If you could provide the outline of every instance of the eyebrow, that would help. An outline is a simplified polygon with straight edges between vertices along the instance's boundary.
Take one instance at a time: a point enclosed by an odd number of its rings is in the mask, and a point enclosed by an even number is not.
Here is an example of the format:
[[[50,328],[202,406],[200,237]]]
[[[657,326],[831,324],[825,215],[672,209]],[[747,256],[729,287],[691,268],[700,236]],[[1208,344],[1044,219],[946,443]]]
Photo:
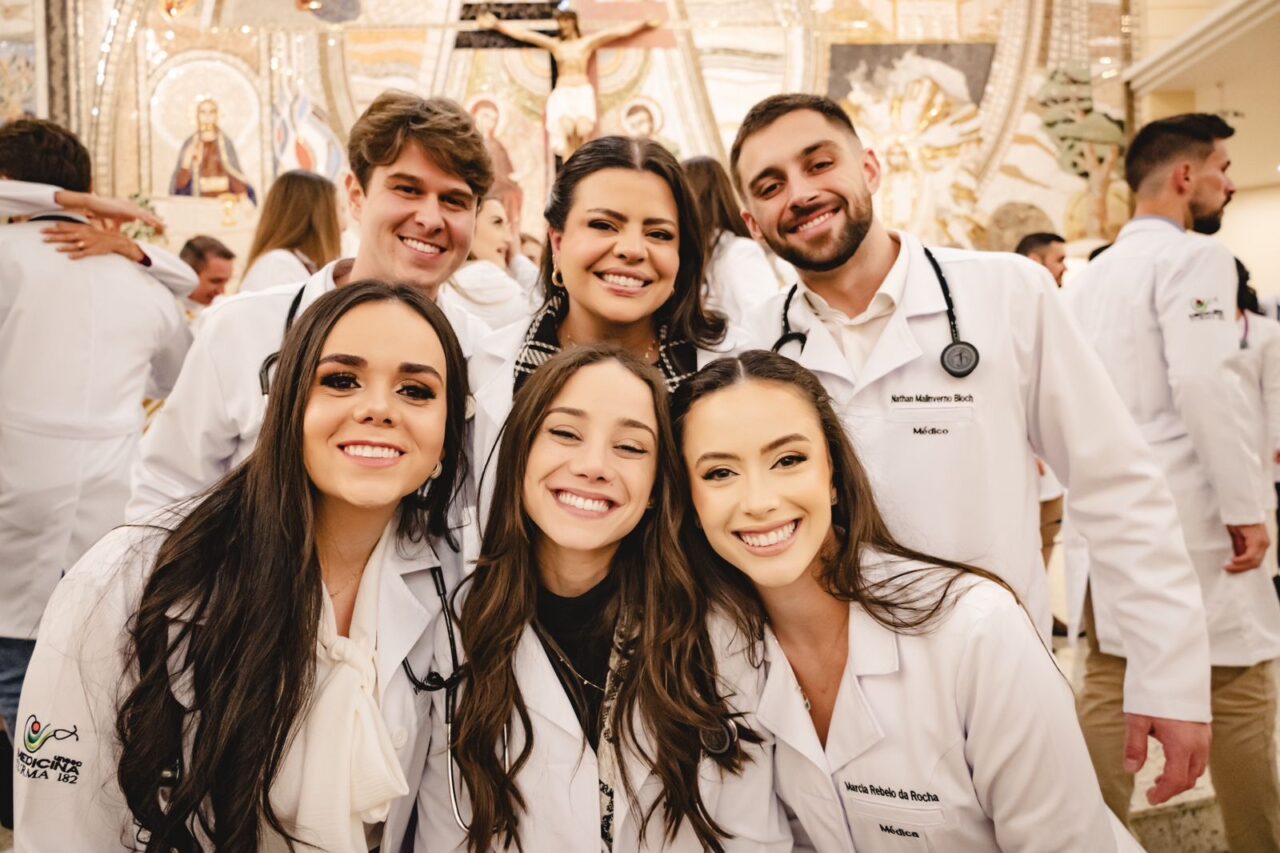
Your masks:
[[[624,222],[628,221],[628,217],[617,211],[606,208],[592,208],[587,212],[602,214],[619,220]],[[672,220],[666,218],[656,217],[651,217],[643,220],[643,225],[654,225],[663,224],[676,227],[676,223]]]
[[[364,368],[368,366],[367,360],[360,356],[341,353],[336,353],[321,358],[317,365],[323,365],[329,363],[335,363],[354,368]],[[432,366],[413,362],[402,362],[398,368],[398,373],[409,374],[422,374],[434,376],[438,379],[442,378],[438,370]]]
[[[657,437],[655,431],[648,425],[640,421],[630,418],[622,418],[618,420],[619,424],[626,427],[643,430],[649,433],[656,441]],[[547,415],[556,414],[556,413],[568,415],[572,417],[584,418],[589,417],[584,410],[570,407],[554,407],[548,410]]]
[[[765,445],[761,450],[761,455],[768,453],[784,445],[794,442],[810,443],[808,438],[798,433],[793,433],[778,438]],[[737,454],[712,451],[703,454],[695,461],[695,465],[699,465],[706,461],[729,460],[735,460],[740,458]]]
[[[410,183],[419,188],[423,187],[423,181],[417,176],[413,174],[404,172],[396,172],[388,175],[386,179],[387,183],[396,182]],[[447,189],[439,194],[444,195],[454,195],[462,197],[469,200],[474,198],[474,193],[467,187],[460,186]]]
[[[777,166],[768,166],[755,175],[748,183],[748,187],[754,188],[755,184],[765,177],[785,177],[783,170]],[[834,147],[837,143],[832,139],[823,139],[811,144],[803,149],[799,154],[800,159],[810,156],[825,147]]]

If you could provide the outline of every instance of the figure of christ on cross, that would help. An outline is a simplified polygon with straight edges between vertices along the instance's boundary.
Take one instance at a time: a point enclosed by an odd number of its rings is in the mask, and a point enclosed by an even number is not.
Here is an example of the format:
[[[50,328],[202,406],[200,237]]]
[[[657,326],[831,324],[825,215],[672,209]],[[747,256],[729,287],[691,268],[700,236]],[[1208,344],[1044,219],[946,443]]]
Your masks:
[[[555,17],[559,30],[559,39],[538,32],[509,24],[487,11],[476,18],[479,28],[494,30],[518,41],[547,50],[552,54],[558,70],[556,83],[546,102],[544,122],[552,150],[556,156],[566,159],[580,146],[589,139],[597,120],[596,93],[588,75],[588,66],[594,52],[608,43],[660,26],[662,22],[655,20],[632,22],[594,32],[589,37],[581,34],[576,13],[572,11],[558,11]]]

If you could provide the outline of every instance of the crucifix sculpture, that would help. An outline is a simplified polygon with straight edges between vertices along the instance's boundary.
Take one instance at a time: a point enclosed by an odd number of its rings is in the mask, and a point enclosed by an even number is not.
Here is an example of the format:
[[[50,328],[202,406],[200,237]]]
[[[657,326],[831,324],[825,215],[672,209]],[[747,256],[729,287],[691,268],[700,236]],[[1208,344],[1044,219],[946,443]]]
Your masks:
[[[588,66],[594,52],[609,43],[660,26],[661,22],[656,20],[633,22],[601,30],[584,37],[580,31],[577,13],[561,9],[554,14],[560,36],[555,37],[507,23],[489,12],[478,15],[476,20],[479,27],[494,30],[520,42],[548,50],[551,54],[559,73],[545,105],[544,122],[552,151],[557,157],[567,158],[589,138],[597,120],[596,93],[588,75]]]

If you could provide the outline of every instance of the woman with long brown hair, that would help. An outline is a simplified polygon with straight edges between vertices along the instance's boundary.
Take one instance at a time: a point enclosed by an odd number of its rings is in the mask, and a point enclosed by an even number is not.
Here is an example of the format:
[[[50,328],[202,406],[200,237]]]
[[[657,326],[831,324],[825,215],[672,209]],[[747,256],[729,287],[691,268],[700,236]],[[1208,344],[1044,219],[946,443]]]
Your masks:
[[[676,539],[683,506],[677,487],[679,472],[661,373],[617,348],[581,347],[556,355],[534,373],[518,394],[502,439],[493,507],[476,570],[460,588],[460,647],[465,659],[459,699],[450,691],[439,697],[424,792],[431,803],[421,835],[428,849],[465,849],[477,853],[510,846],[526,851],[789,850],[792,842],[774,795],[768,755],[718,669],[715,650],[727,644],[728,624],[712,622]],[[456,667],[455,637],[443,634],[436,643],[436,668],[446,673]]]
[[[415,806],[408,781],[421,778],[428,733],[431,627],[462,567],[448,527],[449,506],[465,474],[463,439],[467,390],[463,355],[445,317],[430,299],[411,287],[361,281],[324,295],[299,317],[287,335],[273,379],[259,445],[247,460],[176,517],[116,529],[101,540],[61,581],[46,611],[22,698],[26,760],[16,782],[16,843],[24,851],[318,850],[337,853],[399,848]]]
[[[730,614],[751,644],[742,654],[763,678],[754,706],[761,729],[775,739],[775,777],[779,794],[816,850],[1055,851],[1141,850],[1105,806],[1076,718],[1072,693],[1022,607],[1003,581],[987,571],[914,551],[896,542],[876,507],[870,483],[818,379],[793,361],[771,352],[753,351],[708,365],[679,390],[673,407],[695,513],[684,525],[685,548],[712,605]]]
[[[241,293],[262,290],[282,284],[301,283],[341,254],[341,231],[336,188],[332,182],[320,175],[301,169],[286,171],[276,178],[263,204],[239,289]]]
[[[700,156],[682,161],[682,166],[699,208],[706,261],[705,300],[707,305],[722,312],[734,323],[746,322],[754,310],[779,292],[781,283],[764,248],[751,238],[740,212],[742,207],[728,175],[721,163],[713,157]]]

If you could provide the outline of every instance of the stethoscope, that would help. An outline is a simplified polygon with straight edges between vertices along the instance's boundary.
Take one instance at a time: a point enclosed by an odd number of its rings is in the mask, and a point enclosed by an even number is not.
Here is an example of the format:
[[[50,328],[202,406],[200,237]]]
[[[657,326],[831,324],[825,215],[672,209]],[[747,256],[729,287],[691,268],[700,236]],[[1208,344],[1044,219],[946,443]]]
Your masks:
[[[265,396],[269,394],[270,381],[272,368],[276,365],[280,357],[280,351],[276,351],[267,356],[263,361],[259,373],[260,392]],[[282,340],[286,337],[297,315],[306,286],[305,283],[295,295],[289,307],[283,329]]]
[[[463,677],[463,670],[460,663],[455,635],[455,628],[450,608],[442,569],[438,566],[431,569],[436,591],[441,603],[441,612],[447,635],[452,672],[447,678],[435,671],[429,672],[425,679],[419,679],[413,670],[407,657],[402,661],[402,667],[416,693],[445,690],[446,771],[448,780],[451,808],[456,824],[465,832],[469,832],[469,826],[462,818],[456,784],[455,764],[452,750],[453,738],[453,724],[457,698],[457,688]],[[508,730],[504,725],[503,738],[503,755],[504,769],[509,775],[510,767]]]
[[[1241,311],[1241,318],[1243,322],[1244,330],[1239,343],[1239,347],[1242,351],[1248,349],[1249,319],[1248,320],[1249,310]]]
[[[963,378],[972,373],[978,364],[980,356],[976,346],[960,338],[954,305],[946,279],[939,264],[930,250],[924,247],[924,253],[934,272],[944,299],[950,330],[951,342],[941,352],[940,361],[945,371],[955,378]],[[782,334],[772,346],[772,351],[779,354],[783,347],[791,343],[798,343],[802,354],[807,340],[807,333],[792,329],[789,320],[789,313],[792,302],[798,291],[798,285],[792,285],[785,300],[782,312]]]

